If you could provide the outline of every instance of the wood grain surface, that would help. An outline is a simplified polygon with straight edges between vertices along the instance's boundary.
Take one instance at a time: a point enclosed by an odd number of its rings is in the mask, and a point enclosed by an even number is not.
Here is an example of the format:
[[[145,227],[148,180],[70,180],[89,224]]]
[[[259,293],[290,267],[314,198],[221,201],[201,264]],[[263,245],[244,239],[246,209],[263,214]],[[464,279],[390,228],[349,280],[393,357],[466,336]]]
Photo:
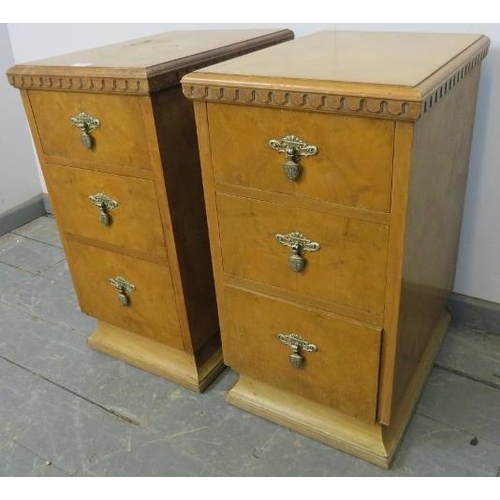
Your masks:
[[[201,149],[202,168],[224,351],[228,363],[242,376],[226,398],[232,404],[385,467],[389,466],[426,381],[450,318],[444,307],[453,283],[481,59],[488,52],[489,40],[482,35],[458,35],[331,32],[316,34],[183,77],[183,93],[195,102]],[[318,147],[318,154],[301,160],[303,172],[297,183],[286,180],[281,167],[284,158],[267,146],[269,140],[292,134]],[[288,265],[289,249],[277,243],[274,236],[295,231],[320,244],[320,250],[304,254],[306,265],[302,273],[294,273]],[[276,341],[276,333],[297,333],[318,346],[318,352],[304,354],[304,366],[294,369],[288,361],[290,349]]]
[[[233,184],[260,190],[292,194],[300,198],[309,198],[344,205],[389,212],[391,187],[394,122],[345,116],[329,115],[318,121],[316,113],[291,110],[275,111],[271,109],[217,105],[210,103],[207,108],[212,136],[212,152],[215,168],[215,177],[218,182]],[[318,147],[318,154],[300,159],[301,175],[297,181],[290,181],[282,170],[287,157],[268,146],[271,139],[279,140],[290,135],[297,136],[308,144]]]

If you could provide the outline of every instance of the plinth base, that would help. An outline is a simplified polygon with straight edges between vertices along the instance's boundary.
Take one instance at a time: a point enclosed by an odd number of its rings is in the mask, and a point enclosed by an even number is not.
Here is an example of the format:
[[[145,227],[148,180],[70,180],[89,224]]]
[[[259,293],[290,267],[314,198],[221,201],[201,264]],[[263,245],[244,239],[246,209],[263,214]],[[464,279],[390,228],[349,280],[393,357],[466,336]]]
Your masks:
[[[380,425],[376,424],[370,425],[332,409],[298,396],[275,388],[251,378],[241,375],[237,383],[226,395],[226,401],[231,404],[317,440],[385,468],[389,468],[395,448],[390,449],[385,446]]]
[[[214,346],[213,351],[204,356],[202,361],[197,361],[194,355],[168,346],[115,326],[102,322],[98,322],[98,326],[92,335],[87,339],[87,343],[91,348],[121,360],[127,363],[151,373],[170,380],[196,392],[202,392],[224,368],[222,353],[220,346]]]
[[[226,401],[235,406],[336,448],[386,469],[390,468],[398,445],[401,440],[423,388],[450,321],[450,315],[444,311],[431,336],[430,340],[404,396],[401,400],[389,426],[376,423],[370,424],[338,411],[289,392],[277,388],[242,374],[233,388],[226,393]]]

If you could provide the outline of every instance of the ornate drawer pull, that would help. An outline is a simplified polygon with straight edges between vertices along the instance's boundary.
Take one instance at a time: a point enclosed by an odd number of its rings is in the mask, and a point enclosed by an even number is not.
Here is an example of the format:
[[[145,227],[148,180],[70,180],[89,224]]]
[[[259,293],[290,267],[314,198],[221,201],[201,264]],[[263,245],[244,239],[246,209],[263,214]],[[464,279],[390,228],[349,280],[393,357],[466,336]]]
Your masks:
[[[289,334],[279,333],[277,336],[280,341],[290,347],[292,351],[289,356],[289,360],[293,367],[299,368],[304,364],[305,358],[301,354],[301,352],[317,352],[318,350],[317,346],[310,343],[297,334]]]
[[[76,116],[71,118],[71,123],[81,130],[81,141],[84,147],[89,150],[93,148],[93,139],[91,135],[90,136],[91,132],[100,126],[100,120],[91,116],[86,113],[82,112]]]
[[[291,252],[289,256],[289,264],[291,269],[295,272],[301,272],[305,269],[306,259],[301,255],[305,252],[317,252],[320,248],[320,244],[310,240],[300,233],[296,232],[292,232],[287,234],[275,234],[276,241],[290,248]]]
[[[270,147],[281,153],[285,154],[287,160],[283,165],[284,172],[287,178],[292,181],[296,181],[300,177],[301,169],[299,162],[301,156],[306,157],[316,155],[318,152],[318,148],[313,145],[309,145],[298,137],[296,136],[290,135],[278,140],[272,138],[269,142]]]
[[[118,297],[119,301],[122,306],[126,307],[130,304],[130,299],[127,294],[135,291],[136,289],[135,285],[129,282],[122,277],[119,276],[114,278],[110,278],[108,280],[115,289],[119,292]]]
[[[96,193],[98,194],[90,195],[89,198],[90,202],[95,205],[99,208],[99,222],[105,226],[109,226],[111,223],[111,218],[108,212],[115,209],[119,206],[117,201],[110,198],[102,193]]]

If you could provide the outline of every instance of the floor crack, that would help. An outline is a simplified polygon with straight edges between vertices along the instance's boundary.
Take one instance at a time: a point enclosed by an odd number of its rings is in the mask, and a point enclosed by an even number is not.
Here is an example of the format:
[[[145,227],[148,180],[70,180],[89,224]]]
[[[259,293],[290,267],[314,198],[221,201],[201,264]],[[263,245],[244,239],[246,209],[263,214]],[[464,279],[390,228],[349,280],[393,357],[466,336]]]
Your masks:
[[[6,435],[4,433],[0,433],[3,436],[9,441],[13,443],[27,451],[32,454],[36,457],[45,462],[45,464],[55,468],[66,474],[70,475],[74,474],[67,471],[56,465],[54,465],[51,459],[49,460],[50,457],[46,457],[42,456],[21,442],[16,439]]]
[[[17,302],[12,302],[8,301],[1,297],[0,298],[0,304],[14,310],[19,313],[29,317],[33,320],[47,323],[52,326],[59,328],[68,328],[68,325],[63,323],[59,323],[38,315],[36,311],[31,310],[28,306],[22,303],[20,304]],[[74,330],[70,325],[68,329]],[[40,276],[42,279],[48,279],[44,277]],[[11,360],[6,359],[7,361]]]
[[[480,377],[476,377],[465,372],[464,371],[442,365],[438,363],[434,363],[434,367],[448,372],[467,379],[476,382],[483,384],[491,388],[495,389],[500,390],[500,383],[493,382]]]
[[[479,433],[477,433],[472,430],[457,426],[430,415],[418,409],[415,413],[426,418],[450,428],[463,432],[469,435],[473,436],[473,439],[481,438],[481,441],[485,441],[498,447],[498,443],[487,438],[483,436]]]
[[[14,265],[4,261],[0,261],[0,263],[13,269],[26,273],[30,275],[30,277],[34,277],[39,275],[39,273],[25,269],[16,265]]]
[[[28,372],[57,387],[66,391],[82,400],[83,400],[104,411],[125,422],[135,426],[140,426],[140,422],[135,420],[116,411],[92,400],[76,392],[71,389],[60,384],[36,372],[1,355],[0,354],[0,358],[9,363]]]
[[[56,245],[33,237],[27,236],[24,235],[19,233],[15,230],[10,233],[17,236],[34,241],[56,248],[60,250],[62,250],[62,248],[60,245]]]

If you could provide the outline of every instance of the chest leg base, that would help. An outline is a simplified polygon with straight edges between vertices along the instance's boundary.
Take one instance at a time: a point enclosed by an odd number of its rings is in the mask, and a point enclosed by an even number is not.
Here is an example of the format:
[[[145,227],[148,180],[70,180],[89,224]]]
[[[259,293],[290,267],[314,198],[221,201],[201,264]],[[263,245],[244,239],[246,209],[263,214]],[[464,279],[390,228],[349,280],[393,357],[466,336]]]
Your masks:
[[[365,460],[383,468],[389,469],[395,449],[387,449],[384,443],[381,425],[365,423],[335,410],[293,394],[276,388],[249,377],[241,375],[237,383],[226,395],[226,402],[319,441]]]
[[[396,451],[412,415],[446,331],[450,320],[449,314],[444,310],[436,325],[426,349],[389,426],[374,422],[373,424],[365,422],[331,408],[269,385],[246,375],[241,375],[231,390],[226,393],[226,401],[235,406],[321,442],[386,469],[390,468],[395,456]]]
[[[179,384],[188,389],[201,393],[216,377],[225,367],[223,363],[221,349],[218,345],[211,346],[210,352],[205,353],[201,358],[192,354],[160,343],[115,326],[99,321],[97,328],[87,340],[89,347],[121,360],[129,364]]]

